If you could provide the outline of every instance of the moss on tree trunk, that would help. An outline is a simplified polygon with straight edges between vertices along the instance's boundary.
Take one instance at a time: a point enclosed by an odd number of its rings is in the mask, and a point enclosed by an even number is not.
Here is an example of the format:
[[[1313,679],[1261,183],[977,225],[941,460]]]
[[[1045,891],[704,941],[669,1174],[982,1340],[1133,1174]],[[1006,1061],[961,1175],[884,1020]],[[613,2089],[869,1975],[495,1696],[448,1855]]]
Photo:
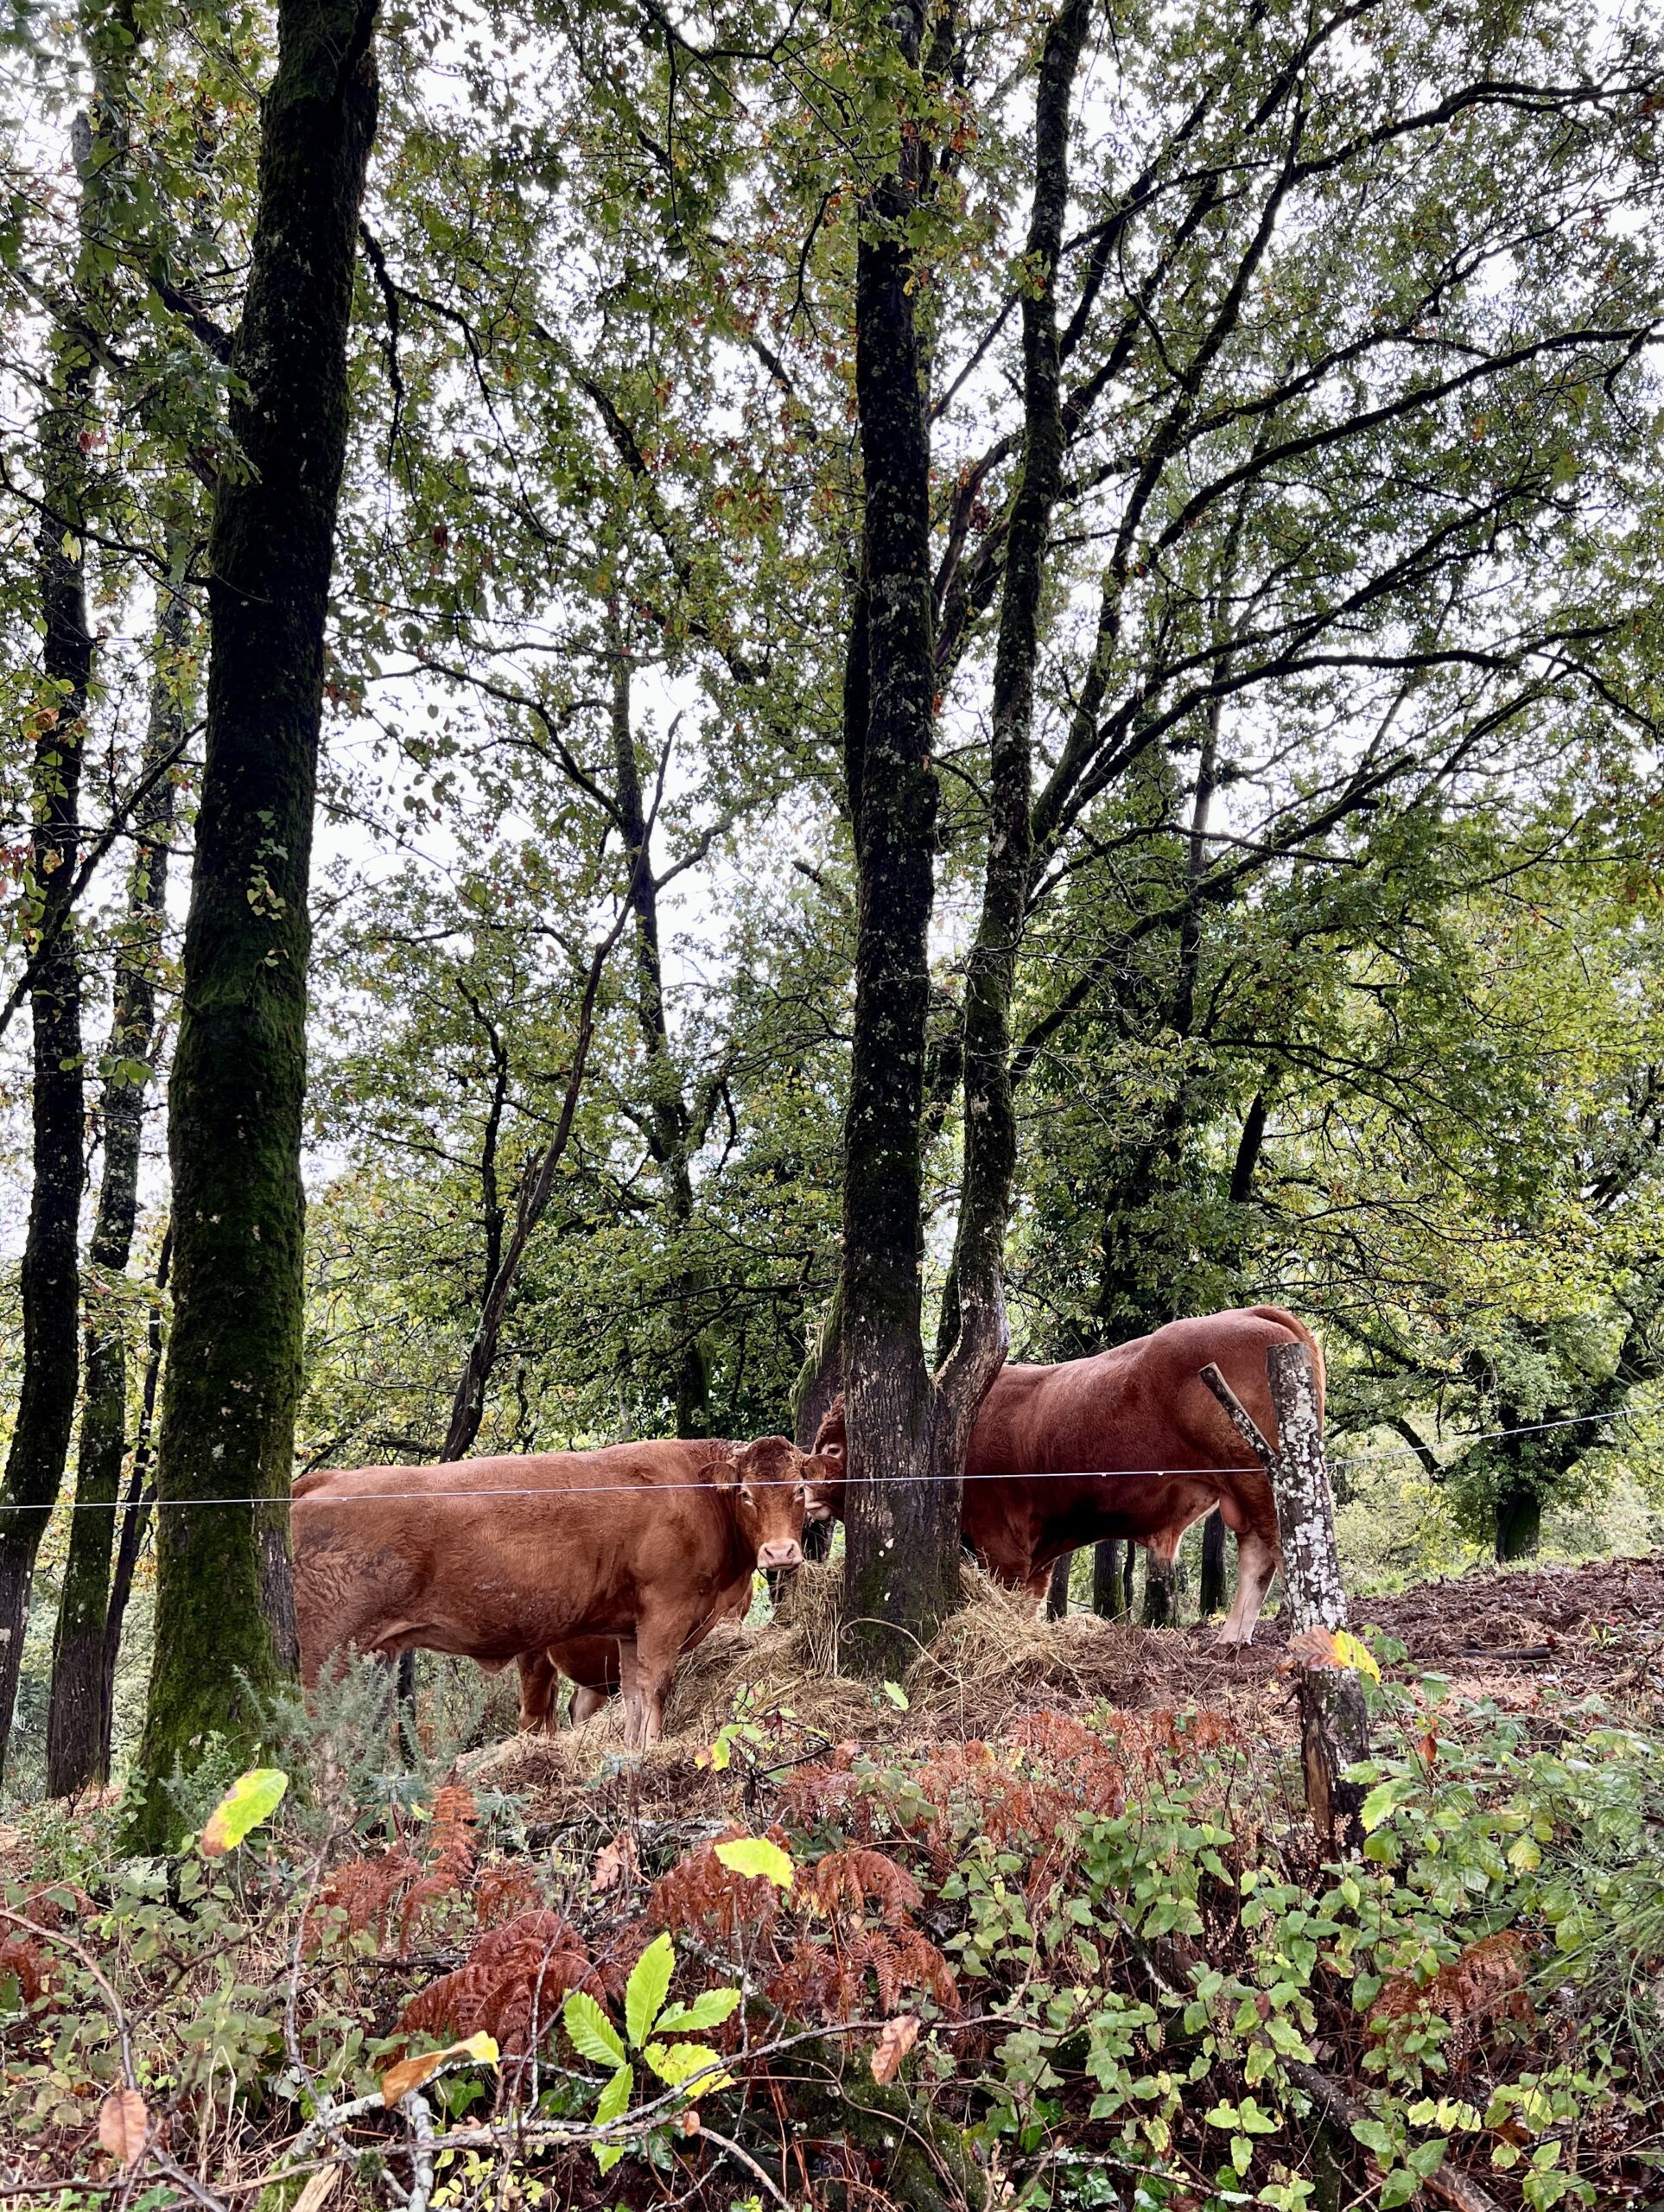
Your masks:
[[[309,939],[308,896],[327,597],[347,422],[346,346],[360,200],[377,111],[372,0],[279,0],[277,69],[264,107],[256,228],[245,313],[234,349],[230,431],[238,454],[217,486],[212,539],[206,748],[186,939],[181,1029],[169,1095],[169,1147],[175,1190],[175,1313],[164,1389],[158,1465],[156,1655],[139,1764],[145,1792],[129,1838],[153,1848],[172,1840],[178,1820],[163,1786],[175,1765],[194,1766],[213,1735],[246,1747],[257,1727],[244,1682],[265,1689],[295,1662],[286,1527],[302,1331],[302,1197],[299,1168]]]

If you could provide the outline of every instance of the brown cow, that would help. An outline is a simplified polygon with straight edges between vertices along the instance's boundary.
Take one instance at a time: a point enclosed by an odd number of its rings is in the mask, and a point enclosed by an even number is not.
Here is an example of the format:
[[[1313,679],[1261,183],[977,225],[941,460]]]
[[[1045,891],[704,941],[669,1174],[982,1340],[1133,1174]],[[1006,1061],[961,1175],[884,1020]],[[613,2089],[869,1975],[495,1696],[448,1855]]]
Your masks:
[[[473,1657],[491,1670],[577,1636],[618,1638],[626,1708],[626,1742],[636,1748],[657,1739],[677,1654],[723,1597],[755,1569],[799,1564],[808,1481],[830,1473],[778,1436],[740,1446],[689,1441],[616,1446],[593,1452],[480,1459],[443,1466],[373,1468],[308,1475],[296,1487],[292,1517],[302,1677],[310,1687],[330,1655],[352,1650],[390,1654],[418,1646]]]
[[[599,1713],[621,1685],[621,1668],[617,1638],[587,1637],[569,1639],[543,1652],[520,1655],[520,1728],[548,1733],[556,1729],[559,1681],[562,1676],[575,1684],[570,1720],[575,1726]],[[708,1617],[696,1626],[683,1646],[683,1656],[697,1647],[721,1620],[744,1618],[752,1602],[755,1578],[748,1573],[719,1596]]]
[[[1239,1541],[1237,1596],[1221,1634],[1225,1643],[1249,1642],[1281,1553],[1271,1484],[1198,1376],[1204,1364],[1215,1363],[1273,1446],[1278,1433],[1265,1362],[1270,1346],[1296,1339],[1313,1351],[1320,1411],[1324,1382],[1321,1352],[1304,1324],[1282,1308],[1266,1306],[1180,1320],[1092,1357],[1048,1366],[1010,1363],[999,1374],[978,1414],[967,1459],[962,1525],[964,1540],[1000,1581],[1024,1585],[1043,1602],[1051,1564],[1064,1554],[1108,1537],[1137,1540],[1170,1567],[1184,1530],[1217,1506]],[[822,1421],[815,1450],[842,1458],[846,1445],[842,1396]],[[810,1512],[842,1516],[842,1484],[816,1491]]]

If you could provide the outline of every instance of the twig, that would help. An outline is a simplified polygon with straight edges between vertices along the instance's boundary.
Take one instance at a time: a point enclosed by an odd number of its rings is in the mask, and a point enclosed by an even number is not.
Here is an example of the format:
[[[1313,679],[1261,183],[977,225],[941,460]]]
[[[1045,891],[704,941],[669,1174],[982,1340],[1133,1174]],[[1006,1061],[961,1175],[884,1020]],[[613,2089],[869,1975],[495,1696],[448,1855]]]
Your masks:
[[[1341,2085],[1312,2064],[1286,2058],[1283,2063],[1289,2077],[1330,2117],[1340,2122],[1350,2133],[1371,2116]],[[1423,2190],[1461,2212],[1502,2212],[1496,2200],[1473,2179],[1444,2165],[1422,2181]]]
[[[700,2133],[704,2139],[717,2145],[744,2166],[762,2185],[785,2212],[790,2212],[789,2201],[758,2161],[736,2142],[704,2124],[702,2117]]]

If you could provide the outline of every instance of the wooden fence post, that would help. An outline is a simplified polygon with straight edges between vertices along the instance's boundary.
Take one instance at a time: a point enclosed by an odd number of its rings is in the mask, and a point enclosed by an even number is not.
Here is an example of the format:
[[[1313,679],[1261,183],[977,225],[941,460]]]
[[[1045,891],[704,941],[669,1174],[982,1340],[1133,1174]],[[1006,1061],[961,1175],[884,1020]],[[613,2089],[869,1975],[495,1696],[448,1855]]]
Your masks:
[[[1345,1628],[1347,1613],[1312,1357],[1305,1344],[1292,1342],[1274,1346],[1267,1354],[1268,1382],[1278,1420],[1279,1446],[1273,1450],[1216,1367],[1204,1368],[1201,1376],[1270,1474],[1279,1522],[1286,1597],[1294,1639]],[[1343,1778],[1344,1768],[1369,1758],[1367,1710],[1358,1675],[1350,1669],[1306,1659],[1296,1677],[1307,1802],[1315,1823],[1334,1846],[1359,1849],[1363,1840],[1358,1815],[1364,1790]]]

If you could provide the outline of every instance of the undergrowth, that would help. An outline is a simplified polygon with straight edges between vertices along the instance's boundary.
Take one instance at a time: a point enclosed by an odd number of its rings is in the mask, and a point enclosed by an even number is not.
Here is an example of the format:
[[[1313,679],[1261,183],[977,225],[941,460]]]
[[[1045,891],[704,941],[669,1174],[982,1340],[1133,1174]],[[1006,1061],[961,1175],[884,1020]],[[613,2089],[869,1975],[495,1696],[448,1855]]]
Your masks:
[[[743,1781],[707,1771],[702,1809],[684,1820],[528,1830],[523,1805],[474,1790],[434,1714],[410,1768],[393,1758],[384,1685],[367,1672],[330,1692],[312,1717],[270,1716],[295,1783],[274,1821],[221,1859],[117,1859],[110,1815],[39,1816],[29,1880],[6,1886],[0,1930],[0,2186],[62,2190],[65,2212],[111,2202],[284,2210],[310,2177],[335,2174],[335,2207],[778,2202],[842,2212],[886,2201],[932,2212],[951,2206],[1389,2207],[1426,2195],[1471,2208],[1614,2204],[1663,2190],[1664,1981],[1664,1746],[1585,1699],[1521,1716],[1453,1700],[1430,1678],[1376,1692],[1362,1856],[1325,1860],[1277,1757],[1214,1713],[1028,1713],[1000,1743],[838,1745],[791,1765],[753,1745]],[[708,2045],[652,2040],[675,2025],[709,2034]]]

